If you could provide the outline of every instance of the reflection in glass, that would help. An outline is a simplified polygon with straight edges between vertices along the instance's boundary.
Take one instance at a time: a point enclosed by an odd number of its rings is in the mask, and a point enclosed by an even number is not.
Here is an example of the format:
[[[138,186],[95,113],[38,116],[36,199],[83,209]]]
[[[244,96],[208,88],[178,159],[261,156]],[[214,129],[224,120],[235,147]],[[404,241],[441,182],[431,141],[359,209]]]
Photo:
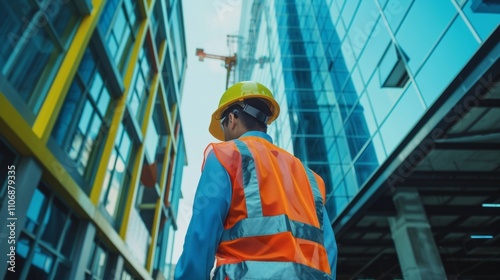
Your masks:
[[[445,29],[457,14],[457,11],[450,1],[414,1],[399,29],[396,34],[396,39],[401,49],[404,50],[409,59],[408,65],[412,73],[416,73],[423,63],[426,56],[437,41]]]
[[[433,104],[437,97],[441,95],[446,86],[455,78],[478,48],[479,44],[470,32],[467,26],[461,17],[457,17],[453,23],[435,47],[419,73],[416,75],[416,81],[426,105],[429,106]]]
[[[43,234],[41,238],[55,249],[57,249],[59,240],[61,240],[61,235],[65,226],[65,222],[67,217],[67,209],[61,209],[61,206],[53,202],[49,207],[46,213],[44,221],[44,229]]]
[[[67,167],[73,176],[81,176],[82,180],[88,184],[83,186],[87,192],[89,190],[90,183],[96,170],[97,164],[88,164],[91,162],[95,162],[99,156],[103,145],[105,136],[109,128],[105,118],[112,103],[108,88],[106,82],[103,77],[101,66],[97,64],[93,49],[90,47],[86,49],[84,58],[79,66],[77,74],[64,101],[59,115],[52,132],[52,136],[60,147],[69,157],[61,160],[70,163],[64,167]]]
[[[101,202],[110,219],[115,220],[115,226],[118,226],[120,217],[123,213],[119,210],[127,196],[126,190],[130,181],[133,158],[132,156],[133,152],[132,142],[128,132],[124,127],[123,124],[120,124],[113,151],[109,162],[108,163],[108,169],[105,177],[105,181],[103,185],[103,189],[101,193]]]
[[[47,251],[37,246],[35,250],[30,269],[28,275],[27,279],[48,279],[54,263],[54,256]]]
[[[62,60],[66,45],[78,26],[80,15],[76,10],[73,2],[62,5],[54,4],[58,7],[48,12],[45,6],[40,5],[34,1],[2,1],[2,7],[0,11],[0,38],[2,42],[0,46],[0,72],[7,80],[8,86],[18,94],[35,114],[39,112],[48,90],[47,84],[51,83]],[[2,84],[0,90],[5,90]]]
[[[39,227],[41,221],[40,220],[42,216],[42,211],[47,201],[46,196],[39,190],[36,188],[32,198],[26,215],[27,219],[25,227],[26,230],[34,234],[36,233]]]
[[[396,147],[403,138],[413,127],[423,113],[425,109],[413,86],[409,86],[406,91],[385,122],[382,126],[380,130],[382,138],[386,151],[390,154]]]

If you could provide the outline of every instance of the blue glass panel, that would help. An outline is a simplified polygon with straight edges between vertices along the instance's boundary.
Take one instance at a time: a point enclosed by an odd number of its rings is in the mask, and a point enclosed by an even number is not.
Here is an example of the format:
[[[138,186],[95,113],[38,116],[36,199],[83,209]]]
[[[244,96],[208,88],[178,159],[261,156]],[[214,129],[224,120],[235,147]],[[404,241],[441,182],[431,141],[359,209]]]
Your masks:
[[[70,269],[65,265],[61,262],[58,265],[57,271],[54,279],[68,279],[69,277]],[[71,246],[69,247],[74,247],[72,246]]]
[[[371,78],[381,58],[391,41],[389,34],[383,22],[380,19],[375,26],[374,29],[358,62],[362,77],[367,81]]]
[[[476,1],[468,1],[466,5],[462,8],[467,18],[470,22],[475,30],[483,41],[487,39],[493,30],[499,26],[500,22],[500,13],[472,12],[471,6]],[[489,2],[484,0],[483,0],[483,2]],[[494,5],[499,5],[498,3]]]
[[[119,47],[116,53],[115,60],[116,64],[117,62],[117,65],[124,54],[127,48],[126,47],[130,44],[131,40],[130,35],[131,35],[131,31],[129,27],[127,27],[124,31],[123,37],[121,38]]]
[[[349,168],[349,169],[346,173],[344,178],[348,198],[349,197],[353,197],[358,192],[359,188],[359,186],[356,178],[354,169],[353,168]]]
[[[106,87],[104,87],[100,97],[99,101],[97,105],[100,113],[101,113],[102,116],[105,116],[110,100],[110,96],[109,92]]]
[[[30,269],[26,279],[49,279],[49,276],[55,262],[55,256],[54,256],[46,250],[37,245],[34,252]]]
[[[120,8],[119,10],[113,26],[112,31],[117,39],[122,39],[123,33],[126,27],[127,22],[123,8]]]
[[[331,167],[332,180],[332,184],[333,186],[337,186],[342,181],[343,175],[342,170],[340,164],[336,163],[338,164],[332,164]]]
[[[68,210],[66,209],[58,203],[52,203],[49,208],[46,214],[44,224],[45,224],[43,234],[41,238],[54,249],[56,249],[65,225]]]
[[[372,142],[370,142],[365,149],[358,158],[354,164],[357,180],[361,187],[365,182],[373,173],[375,171],[379,164]]]
[[[70,1],[65,1],[63,4],[62,1],[51,1],[52,6],[49,6],[46,13],[56,32],[64,43],[65,43],[74,29],[78,26],[76,23],[79,13],[74,2]]]
[[[146,82],[142,72],[139,72],[136,82],[135,86],[136,90],[137,93],[141,96],[142,96],[145,90],[145,88]]]
[[[367,42],[369,36],[370,36],[377,21],[380,16],[380,13],[374,1],[361,1],[359,5],[351,25],[348,31],[348,35],[350,39],[354,53],[355,57],[358,58],[360,53],[364,48]],[[355,5],[354,1],[347,2],[351,5]]]
[[[117,164],[115,167],[115,171],[109,187],[109,192],[106,194],[105,203],[104,203],[106,211],[113,217],[115,216],[118,202],[123,178],[124,166],[123,162],[119,156],[118,159]]]
[[[60,238],[64,238],[64,243],[62,244],[61,251],[69,260],[71,256],[71,252],[72,252],[77,239],[75,237],[77,236],[78,232],[78,221],[74,216],[69,219],[69,226],[65,236],[61,236]],[[60,279],[64,279],[66,278],[62,278]]]
[[[132,3],[132,0],[124,0],[124,2],[126,9],[128,17],[128,19],[132,26],[135,25],[136,19],[137,21],[137,17],[136,15],[137,9],[134,8],[134,3]],[[135,3],[135,0],[134,1]]]
[[[344,22],[348,29],[350,25],[354,15],[361,1],[362,0],[348,0],[350,1],[346,1],[341,12],[341,15]],[[339,2],[339,8],[341,4]]]
[[[97,102],[98,98],[104,83],[100,73],[98,72],[97,72],[94,77],[93,81],[90,87],[89,92],[95,102]]]
[[[25,101],[29,101],[38,82],[44,72],[48,73],[55,65],[54,57],[56,57],[62,51],[55,46],[49,35],[45,29],[40,28],[33,37],[25,36],[27,40],[16,45],[16,50],[17,56],[10,72],[6,76],[13,87],[16,88],[19,94]],[[34,111],[38,111],[40,103],[36,107]]]
[[[117,6],[120,1],[121,0],[108,0],[107,2],[106,0],[106,5],[99,21],[99,28],[103,35],[106,36],[108,30],[113,19],[115,13],[117,9]]]
[[[479,46],[478,42],[476,41],[463,21],[461,17],[457,17],[453,24],[436,47],[416,77],[416,82],[427,106],[430,106],[461,70],[466,63],[468,62]]]
[[[380,82],[379,77],[374,75],[368,85],[367,90],[368,96],[378,125],[380,125],[389,112],[397,101],[403,92],[403,89],[397,88],[382,88]]]
[[[387,157],[387,153],[386,155],[385,149],[382,142],[379,132],[377,132],[374,136],[372,140],[372,144],[373,144],[378,161],[379,162],[384,162]]]
[[[352,158],[354,158],[370,137],[369,133],[364,116],[363,111],[363,107],[358,104],[355,106],[354,110],[350,116],[345,123],[345,130],[346,136],[348,140],[349,148]]]
[[[21,39],[26,28],[26,23],[21,20],[23,19],[32,18],[36,10],[31,7],[28,0],[21,0],[17,1],[3,1],[0,11],[0,38],[3,43],[0,46],[0,68],[1,72],[4,72],[3,68],[6,64],[8,59],[12,54],[17,45],[16,43]]]
[[[352,162],[349,151],[349,147],[345,136],[343,135],[345,134],[342,130],[336,140],[338,140],[337,141],[339,156],[341,163],[345,163],[348,164]]]
[[[84,110],[83,110],[79,121],[78,128],[81,132],[85,134],[87,132],[87,128],[90,121],[91,117],[93,113],[93,107],[89,101],[87,100],[85,104]]]
[[[350,199],[346,196],[336,196],[334,197],[336,212],[339,213],[343,210],[348,203]]]
[[[115,144],[118,145],[119,145],[120,142],[121,144],[121,139],[123,138],[124,128],[122,123],[121,122],[118,128],[117,137],[116,135],[116,140]]]
[[[342,183],[335,187],[334,192],[334,196],[337,197],[345,197],[347,196],[347,192],[344,183]]]
[[[137,119],[138,117],[139,108],[140,104],[140,101],[135,91],[131,96],[131,100],[129,102],[129,106],[132,116],[135,116]]]
[[[425,110],[425,109],[413,86],[409,86],[396,106],[380,129],[380,132],[387,152],[391,153],[407,134],[412,129],[416,122],[421,117]]]
[[[116,58],[117,56],[118,44],[118,40],[114,34],[115,33],[111,33],[108,39],[107,45],[108,47],[108,49],[111,55]]]
[[[58,118],[53,130],[52,135],[58,144],[62,145],[68,131],[79,102],[82,95],[82,90],[79,85],[78,81],[74,81],[71,86],[68,93],[65,101]]]
[[[384,11],[384,14],[388,22],[390,27],[393,32],[397,31],[399,27],[409,8],[414,4],[414,0],[400,0],[396,1],[387,1],[387,3],[382,3],[386,1],[380,1]],[[422,19],[426,18],[422,13]],[[433,4],[435,3],[429,2],[427,4]],[[426,0],[422,2],[427,2]]]
[[[102,121],[100,117],[96,114],[94,114],[94,117],[91,125],[89,128],[88,135],[87,133],[89,144],[88,146],[92,146],[92,144],[99,134],[99,132],[101,128]]]
[[[119,148],[120,155],[124,157],[125,162],[128,162],[128,160],[131,148],[131,141],[130,137],[126,131],[125,130],[122,141]]]
[[[378,73],[380,81],[380,82],[383,86],[384,84],[389,77],[393,72],[393,71],[400,59],[397,51],[394,44],[390,44],[383,56],[380,62],[378,69]]]
[[[147,131],[145,142],[146,151],[145,151],[148,156],[149,161],[150,160],[154,160],[156,154],[159,138],[158,132],[154,124],[150,122]]]
[[[363,94],[359,102],[363,114],[362,119],[363,117],[362,121],[366,123],[367,131],[366,130],[367,135],[371,135],[376,131],[377,127],[377,126],[369,100],[367,94]]]
[[[47,200],[46,196],[40,190],[36,189],[33,195],[26,215],[27,219],[25,229],[29,231],[34,234],[36,234],[41,221],[39,220],[44,212],[43,208]]]
[[[83,136],[82,132],[79,131],[81,130],[77,130],[74,134],[69,148],[67,148],[69,157],[74,160],[75,160],[78,158],[78,154],[82,145],[83,141]]]
[[[23,234],[20,239],[19,242],[17,242],[16,252],[17,256],[20,256],[23,264],[27,256],[32,244],[31,240],[30,240]],[[24,266],[20,265],[20,268],[18,267],[20,270]],[[17,260],[16,261],[16,265],[18,265]]]
[[[96,67],[96,61],[94,56],[90,49],[91,48],[87,48],[78,69],[78,72],[83,81],[85,85],[89,84],[91,78],[94,71]]]
[[[396,39],[403,51],[408,56],[409,60],[408,64],[413,73],[416,73],[428,53],[457,13],[457,11],[450,1],[415,1],[412,6],[396,35]]]

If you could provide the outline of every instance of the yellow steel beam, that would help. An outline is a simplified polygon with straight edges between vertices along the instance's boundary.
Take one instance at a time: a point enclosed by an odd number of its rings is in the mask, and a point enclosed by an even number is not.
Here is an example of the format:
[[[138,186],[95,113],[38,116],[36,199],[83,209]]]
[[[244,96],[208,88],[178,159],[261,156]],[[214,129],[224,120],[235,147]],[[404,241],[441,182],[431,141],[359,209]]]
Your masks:
[[[123,218],[120,229],[120,234],[125,241],[126,238],[127,230],[129,221],[130,213],[135,204],[134,204],[136,196],[136,190],[139,184],[142,170],[143,160],[146,148],[143,141],[137,154],[132,176],[131,181],[131,185],[128,193],[125,210]],[[143,123],[141,127],[141,131],[144,141],[147,131],[147,125],[154,125],[152,121],[152,117],[156,95],[157,81],[157,74],[153,79],[152,84],[153,82],[151,93],[148,99],[147,105],[145,110]]]
[[[136,41],[134,45],[124,77],[124,81],[125,91],[119,100],[117,100],[115,111],[111,122],[109,134],[103,149],[102,155],[92,188],[90,196],[91,201],[96,205],[98,205],[103,187],[103,184],[111,154],[114,148],[116,135],[119,126],[122,121],[126,106],[126,102],[133,77],[134,69],[137,63],[140,50],[143,44],[146,32],[147,20],[143,20],[140,25]]]
[[[104,235],[104,237],[110,241],[116,249],[143,279],[152,279],[149,272],[143,267],[139,265],[128,248],[123,240],[104,217],[97,208],[90,200],[87,195],[67,171],[68,166],[58,160],[48,148],[45,143],[35,135],[30,127],[12,104],[11,104],[0,91],[0,102],[2,109],[0,112],[0,131],[2,131],[2,136],[21,154],[25,156],[31,156],[37,159],[44,171],[43,178],[62,199],[72,207],[76,214],[85,219],[89,219]]]

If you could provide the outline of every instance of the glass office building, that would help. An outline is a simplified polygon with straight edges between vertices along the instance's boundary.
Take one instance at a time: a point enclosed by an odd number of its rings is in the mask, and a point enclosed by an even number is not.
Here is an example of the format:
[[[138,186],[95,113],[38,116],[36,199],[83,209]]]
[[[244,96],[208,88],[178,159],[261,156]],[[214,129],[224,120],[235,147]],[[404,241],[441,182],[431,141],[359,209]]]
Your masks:
[[[95,0],[2,1],[0,11],[0,37],[3,43],[0,48],[0,202],[2,223],[10,226],[1,228],[1,279],[164,279],[170,277],[170,268],[182,172],[187,162],[179,110],[186,67],[186,53],[184,27],[181,1]]]
[[[258,1],[243,1],[238,51],[237,80],[257,80],[270,87],[281,106],[282,113],[269,131],[276,144],[292,152],[323,177],[328,191],[326,205],[339,246],[338,279],[401,279],[433,279],[484,278],[499,275],[497,253],[500,249],[499,212],[500,168],[500,94],[498,85],[500,68],[500,2],[484,0],[452,0],[438,1],[416,0],[369,0],[365,1],[321,0],[308,1],[290,0]]]

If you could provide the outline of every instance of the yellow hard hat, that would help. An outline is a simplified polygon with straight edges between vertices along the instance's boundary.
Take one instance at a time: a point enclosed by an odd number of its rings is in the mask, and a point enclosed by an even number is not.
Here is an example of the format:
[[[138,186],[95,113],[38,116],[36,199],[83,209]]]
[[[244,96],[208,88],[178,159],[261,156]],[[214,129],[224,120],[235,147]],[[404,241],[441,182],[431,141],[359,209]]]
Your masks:
[[[232,105],[238,102],[242,102],[247,99],[256,98],[265,100],[268,105],[271,112],[271,116],[269,116],[265,122],[270,125],[278,116],[280,111],[278,103],[274,99],[273,95],[269,89],[260,83],[251,81],[244,81],[235,84],[228,88],[223,94],[219,102],[219,105],[216,111],[212,115],[209,131],[216,139],[223,141],[224,139],[224,134],[220,126],[220,121],[222,117],[222,113]]]

